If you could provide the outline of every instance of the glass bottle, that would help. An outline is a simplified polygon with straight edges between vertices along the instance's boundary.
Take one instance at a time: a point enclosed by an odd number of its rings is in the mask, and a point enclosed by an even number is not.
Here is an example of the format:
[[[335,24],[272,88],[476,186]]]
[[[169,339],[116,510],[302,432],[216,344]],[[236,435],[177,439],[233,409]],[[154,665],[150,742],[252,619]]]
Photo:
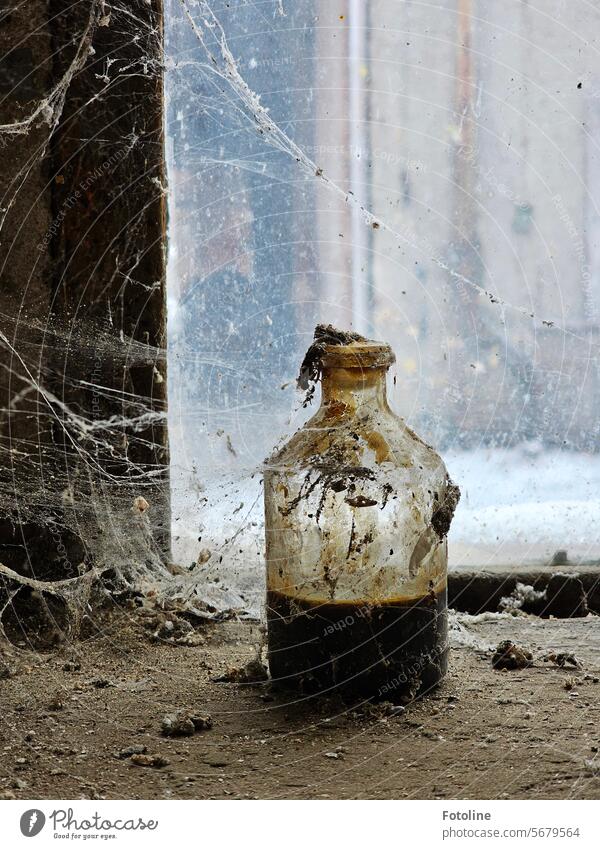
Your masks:
[[[340,690],[347,694],[404,703],[438,685],[447,668],[447,533],[459,495],[439,455],[390,410],[386,395],[386,373],[395,358],[389,345],[363,340],[344,344],[322,344],[318,372],[321,378],[321,404],[316,414],[281,448],[265,462],[265,501],[267,581],[268,660],[274,684],[294,686],[307,693]]]

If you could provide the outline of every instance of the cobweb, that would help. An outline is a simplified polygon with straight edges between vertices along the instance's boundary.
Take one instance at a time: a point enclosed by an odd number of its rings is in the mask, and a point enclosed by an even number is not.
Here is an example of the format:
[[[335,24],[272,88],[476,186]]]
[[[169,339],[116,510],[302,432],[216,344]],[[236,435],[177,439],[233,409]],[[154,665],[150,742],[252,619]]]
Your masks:
[[[491,3],[480,3],[479,16],[463,21],[452,2],[439,3],[435,15],[421,4],[329,4],[318,0],[217,3],[171,0],[165,4],[165,61],[158,54],[161,23],[152,3],[88,2],[64,44],[48,43],[51,74],[25,38],[12,48],[20,52],[1,77],[9,117],[0,127],[1,148],[10,164],[0,214],[6,249],[0,328],[2,403],[0,506],[5,614],[34,597],[65,603],[78,622],[94,588],[129,591],[202,609],[207,616],[260,611],[263,548],[261,462],[274,445],[307,418],[293,380],[317,321],[331,321],[392,343],[398,357],[391,402],[418,431],[446,453],[451,474],[469,482],[451,543],[461,561],[543,558],[560,546],[582,561],[598,555],[598,327],[599,231],[594,175],[598,176],[596,48],[584,40],[584,18],[553,19],[552,34],[561,50],[549,49],[542,13],[531,9],[509,25]],[[145,175],[169,204],[168,339],[149,343],[143,323],[127,322],[127,298],[140,305],[163,285],[145,272],[135,241],[140,231],[125,222],[104,308],[87,313],[84,300],[64,307],[61,278],[46,300],[39,293],[58,232],[67,229],[78,206],[68,195],[42,214],[39,199],[47,183],[59,178],[51,163],[66,104],[83,71],[92,67],[97,86],[80,108],[121,103],[123,80],[149,76],[165,82],[165,135],[169,189],[160,173]],[[134,120],[118,145],[107,143],[103,167],[79,175],[86,192],[107,181],[130,189],[142,141]],[[105,47],[104,37],[128,38],[133,51],[127,62]],[[141,392],[130,375],[144,369],[153,373],[153,392]],[[0,17],[25,16],[25,4],[15,1]],[[171,509],[165,447],[169,425]],[[98,134],[78,139],[82,147],[98,143]],[[45,37],[41,22],[34,18],[30,32]],[[38,244],[26,246],[28,228]],[[39,193],[30,187],[39,171]],[[172,557],[165,553],[172,532]]]
[[[4,4],[0,13],[3,37],[0,88],[3,103],[0,226],[3,247],[0,307],[0,577],[2,585],[1,628],[17,645],[28,645],[31,632],[44,631],[50,644],[77,630],[94,607],[114,592],[167,593],[172,579],[166,554],[170,526],[166,430],[166,352],[159,314],[163,287],[145,214],[159,206],[165,191],[160,166],[161,133],[139,109],[124,110],[126,92],[161,84],[162,67],[160,19],[153,5],[92,1],[80,4]],[[148,149],[155,166],[143,172]]]

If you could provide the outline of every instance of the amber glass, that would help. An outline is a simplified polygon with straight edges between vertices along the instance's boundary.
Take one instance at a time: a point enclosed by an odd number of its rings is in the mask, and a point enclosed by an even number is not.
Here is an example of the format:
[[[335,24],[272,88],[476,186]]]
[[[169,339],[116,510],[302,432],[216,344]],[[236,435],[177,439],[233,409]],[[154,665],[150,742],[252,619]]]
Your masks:
[[[442,679],[447,666],[447,620],[446,609],[447,529],[455,492],[439,455],[389,409],[386,392],[386,374],[394,358],[389,347],[374,342],[327,347],[323,358],[321,404],[315,415],[265,464],[268,650],[273,681],[309,692],[336,691],[401,702],[427,691]]]

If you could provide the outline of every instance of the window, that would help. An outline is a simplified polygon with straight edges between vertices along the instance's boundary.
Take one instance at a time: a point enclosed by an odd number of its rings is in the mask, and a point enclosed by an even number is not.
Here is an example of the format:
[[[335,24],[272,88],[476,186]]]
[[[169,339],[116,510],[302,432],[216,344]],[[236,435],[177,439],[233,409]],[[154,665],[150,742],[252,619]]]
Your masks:
[[[167,137],[171,193],[169,287],[170,341],[170,427],[173,464],[175,555],[187,562],[202,560],[203,589],[226,603],[252,607],[261,594],[262,508],[259,465],[277,440],[297,427],[306,415],[293,379],[317,321],[327,321],[390,342],[398,356],[390,403],[420,434],[440,449],[463,494],[450,537],[451,563],[476,566],[546,561],[560,548],[573,563],[597,558],[600,547],[599,366],[600,230],[598,217],[600,85],[587,71],[597,58],[585,35],[595,8],[556,2],[551,11],[525,3],[498,4],[488,0],[450,0],[438,3],[346,0],[267,0],[244,3],[171,2],[167,14]]]

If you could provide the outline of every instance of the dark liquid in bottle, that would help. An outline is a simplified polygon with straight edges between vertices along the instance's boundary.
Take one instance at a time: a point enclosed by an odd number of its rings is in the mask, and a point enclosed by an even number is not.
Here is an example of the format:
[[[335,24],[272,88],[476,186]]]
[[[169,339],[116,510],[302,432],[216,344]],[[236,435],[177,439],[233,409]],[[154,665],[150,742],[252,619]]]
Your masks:
[[[415,601],[393,600],[375,604],[364,601],[313,603],[270,590],[267,595],[268,652],[270,670],[274,685],[297,688],[306,693],[340,692],[344,695],[403,703],[430,690],[442,680],[447,670],[447,595],[445,589]]]

